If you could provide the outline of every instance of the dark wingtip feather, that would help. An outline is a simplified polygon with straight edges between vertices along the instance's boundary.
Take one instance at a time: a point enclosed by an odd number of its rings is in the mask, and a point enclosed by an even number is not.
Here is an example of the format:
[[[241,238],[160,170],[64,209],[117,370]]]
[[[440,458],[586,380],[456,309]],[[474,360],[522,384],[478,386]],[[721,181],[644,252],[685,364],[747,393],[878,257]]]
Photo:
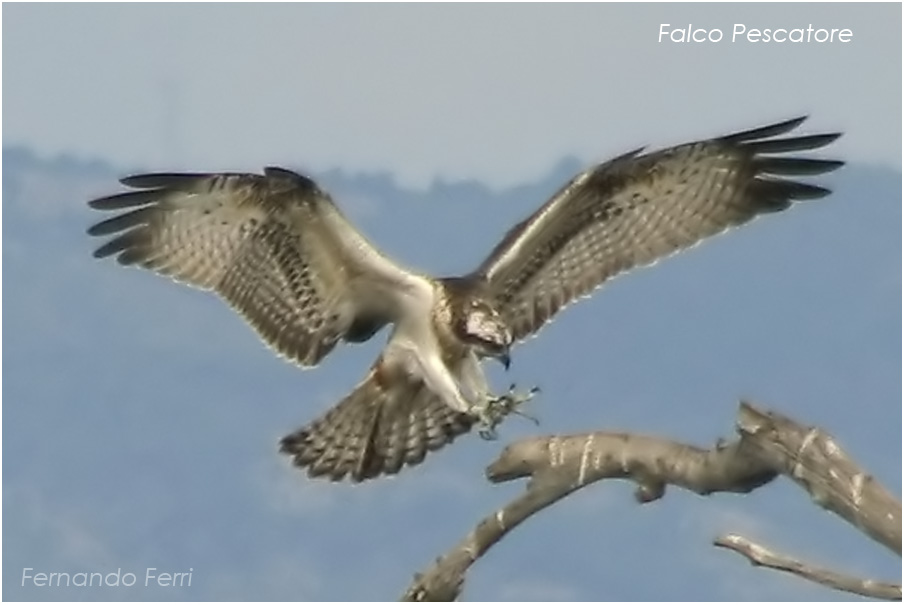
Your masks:
[[[283,454],[292,455],[296,454],[302,445],[306,442],[308,434],[304,429],[302,429],[286,436],[280,439],[279,446],[280,444],[279,452]]]
[[[795,181],[764,178],[757,178],[752,185],[752,192],[761,200],[778,205],[782,202],[782,207],[787,207],[790,200],[811,200],[825,197],[831,193],[830,189],[821,186]]]
[[[771,137],[785,133],[795,129],[807,120],[808,116],[806,115],[773,124],[730,134],[720,138],[720,140],[730,143],[738,143]]]
[[[790,181],[786,183],[789,187],[789,198],[797,200],[819,199],[827,196],[833,193],[831,189],[822,186]]]
[[[90,226],[85,232],[90,236],[100,236],[108,234],[114,231],[108,231],[104,224],[108,221],[103,221]]]
[[[99,210],[116,210],[129,208],[150,203],[156,200],[159,195],[157,191],[130,191],[90,200],[88,203],[89,207]]]
[[[98,248],[93,253],[94,258],[100,259],[108,257],[118,253],[128,248],[131,244],[131,240],[127,236],[127,235],[121,236],[107,242]]]
[[[133,211],[118,215],[103,221],[97,223],[88,228],[87,233],[92,236],[100,236],[112,234],[138,226],[147,222],[149,215],[153,210],[153,207],[144,207]]]
[[[212,175],[208,173],[176,173],[160,172],[158,173],[148,173],[132,175],[121,178],[119,182],[123,185],[139,189],[158,189],[162,188],[175,189],[180,189],[196,184],[199,180],[206,179]]]
[[[780,139],[772,139],[757,141],[753,141],[745,143],[745,148],[754,154],[767,153],[780,153],[794,151],[812,150],[826,146],[837,140],[843,134],[839,132]]]
[[[308,179],[305,176],[292,170],[277,166],[268,166],[264,168],[264,176],[291,179]]]
[[[753,160],[753,164],[758,172],[763,172],[778,175],[818,175],[833,171],[844,165],[844,161],[807,158],[795,158],[764,156],[758,156]]]
[[[315,193],[319,190],[318,186],[314,180],[309,177],[285,168],[273,166],[264,167],[264,176],[274,182],[284,183],[289,186],[299,188],[306,192]]]
[[[746,151],[757,176],[753,183],[752,191],[765,211],[785,209],[795,200],[811,200],[825,197],[832,192],[829,188],[781,178],[786,177],[819,175],[835,171],[844,165],[845,161],[814,158],[786,157],[766,154],[779,154],[796,151],[809,151],[822,148],[837,140],[843,134],[839,132],[776,139],[771,137],[789,132],[803,123],[806,116],[730,135],[721,139]]]
[[[800,137],[803,138],[809,138],[820,142],[814,146],[817,147],[821,147],[829,144],[835,141],[840,138],[844,134],[841,132],[835,132],[831,133],[827,133],[820,135],[813,135],[810,137]]]

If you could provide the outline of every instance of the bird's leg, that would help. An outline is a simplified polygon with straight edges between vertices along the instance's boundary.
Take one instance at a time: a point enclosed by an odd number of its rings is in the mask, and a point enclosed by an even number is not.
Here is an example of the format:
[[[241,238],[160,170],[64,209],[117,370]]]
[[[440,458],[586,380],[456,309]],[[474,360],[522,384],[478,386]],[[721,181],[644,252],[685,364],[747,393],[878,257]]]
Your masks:
[[[541,390],[536,386],[525,392],[517,392],[515,384],[512,384],[508,392],[501,395],[486,394],[483,402],[472,407],[471,412],[478,420],[478,432],[481,437],[488,440],[496,439],[497,435],[496,428],[503,419],[512,412],[538,423],[537,419],[525,414],[516,408],[530,400]]]
[[[458,381],[450,372],[446,365],[438,355],[430,356],[411,356],[419,365],[421,376],[429,390],[438,396],[451,408],[465,414],[471,413],[473,405],[463,392]]]

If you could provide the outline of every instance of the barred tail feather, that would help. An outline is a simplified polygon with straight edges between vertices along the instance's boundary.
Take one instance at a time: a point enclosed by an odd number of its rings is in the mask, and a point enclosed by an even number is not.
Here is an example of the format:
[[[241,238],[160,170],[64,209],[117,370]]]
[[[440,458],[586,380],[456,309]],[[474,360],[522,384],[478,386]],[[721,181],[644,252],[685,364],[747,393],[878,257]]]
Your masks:
[[[357,482],[397,473],[405,466],[413,466],[422,462],[428,452],[438,450],[472,428],[473,419],[448,407],[421,385],[401,382],[383,386],[373,370],[368,378],[351,393],[321,417],[281,440],[281,452],[291,456],[293,465],[306,469],[309,477],[325,477],[333,481],[349,480]]]

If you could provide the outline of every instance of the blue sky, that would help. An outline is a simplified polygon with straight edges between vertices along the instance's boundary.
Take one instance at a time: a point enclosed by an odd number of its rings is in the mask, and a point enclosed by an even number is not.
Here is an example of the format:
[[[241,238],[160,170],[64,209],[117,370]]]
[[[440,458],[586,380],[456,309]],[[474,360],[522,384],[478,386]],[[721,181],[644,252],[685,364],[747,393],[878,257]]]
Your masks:
[[[481,471],[507,441],[539,432],[531,423],[511,420],[496,444],[468,437],[394,480],[354,487],[308,481],[276,454],[276,440],[335,402],[358,381],[384,340],[339,350],[316,371],[302,372],[276,359],[224,304],[151,275],[91,260],[86,199],[116,190],[115,178],[134,169],[256,169],[271,162],[313,172],[376,244],[403,262],[438,273],[468,271],[515,221],[527,215],[580,167],[645,143],[660,146],[810,112],[808,132],[843,129],[847,134],[831,151],[852,165],[826,179],[837,194],[772,217],[612,283],[590,300],[568,310],[538,338],[516,351],[511,377],[492,373],[499,386],[511,379],[545,388],[534,408],[545,433],[598,429],[640,431],[705,445],[730,434],[737,399],[744,396],[825,428],[893,490],[901,493],[901,9],[898,5],[656,5],[544,7],[186,6],[4,6],[4,244],[7,286],[4,381],[4,597],[16,599],[315,599],[395,599],[418,570],[522,486],[488,486]],[[779,482],[752,496],[698,497],[676,491],[649,507],[634,506],[628,485],[613,483],[591,488],[522,526],[476,566],[465,596],[472,599],[835,599],[840,595],[762,570],[708,545],[716,533],[735,530],[814,561],[888,579],[898,575],[899,563],[844,523],[816,509],[795,486]],[[813,23],[854,30],[849,46],[666,46],[655,43],[661,21],[727,28],[740,21],[764,27]],[[20,586],[23,567],[49,571],[194,570],[190,589],[47,590]]]
[[[516,184],[542,172],[564,154],[595,161],[611,151],[645,143],[662,145],[756,121],[812,113],[818,127],[844,128],[849,134],[838,146],[847,157],[900,166],[900,36],[901,8],[894,4],[646,4],[638,5],[296,5],[284,4],[215,6],[203,4],[10,5],[5,7],[4,117],[4,142],[26,142],[45,154],[65,151],[114,159],[123,166],[242,168],[292,160],[320,170],[336,167],[391,170],[406,184],[423,185],[435,176],[478,178],[495,185]],[[736,22],[764,28],[809,26],[852,29],[851,43],[797,45],[752,43],[678,44],[656,42],[662,23],[731,30]]]

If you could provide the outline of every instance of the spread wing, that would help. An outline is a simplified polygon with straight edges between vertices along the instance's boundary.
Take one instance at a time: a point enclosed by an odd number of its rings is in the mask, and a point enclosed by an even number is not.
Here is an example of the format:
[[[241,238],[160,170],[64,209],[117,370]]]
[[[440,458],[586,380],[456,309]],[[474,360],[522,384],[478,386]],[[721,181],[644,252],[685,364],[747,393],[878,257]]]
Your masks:
[[[398,473],[403,467],[420,464],[428,453],[439,449],[470,430],[475,421],[473,417],[456,411],[444,403],[420,381],[398,374],[383,377],[376,365],[365,380],[351,393],[323,416],[281,440],[281,451],[291,456],[294,466],[306,468],[310,477],[325,476],[335,482],[348,477],[355,482]]]
[[[386,323],[395,321],[411,306],[430,299],[431,286],[425,279],[407,272],[379,254],[343,217],[329,196],[310,179],[281,168],[267,168],[262,175],[234,173],[208,174],[147,174],[128,177],[120,181],[135,190],[88,202],[92,208],[118,213],[88,229],[89,235],[113,237],[94,252],[96,258],[115,255],[120,264],[141,266],[189,285],[218,293],[253,326],[263,340],[281,354],[304,366],[316,365],[341,339],[358,342],[368,339]]]
[[[751,130],[642,155],[640,148],[579,174],[529,218],[514,227],[475,272],[488,281],[502,310],[507,316],[516,341],[535,333],[564,306],[589,293],[611,277],[696,244],[706,238],[747,222],[760,214],[785,210],[795,201],[828,196],[829,189],[787,178],[825,173],[840,167],[843,162],[776,155],[821,148],[840,137],[838,133],[776,139],[800,125],[805,117]]]

